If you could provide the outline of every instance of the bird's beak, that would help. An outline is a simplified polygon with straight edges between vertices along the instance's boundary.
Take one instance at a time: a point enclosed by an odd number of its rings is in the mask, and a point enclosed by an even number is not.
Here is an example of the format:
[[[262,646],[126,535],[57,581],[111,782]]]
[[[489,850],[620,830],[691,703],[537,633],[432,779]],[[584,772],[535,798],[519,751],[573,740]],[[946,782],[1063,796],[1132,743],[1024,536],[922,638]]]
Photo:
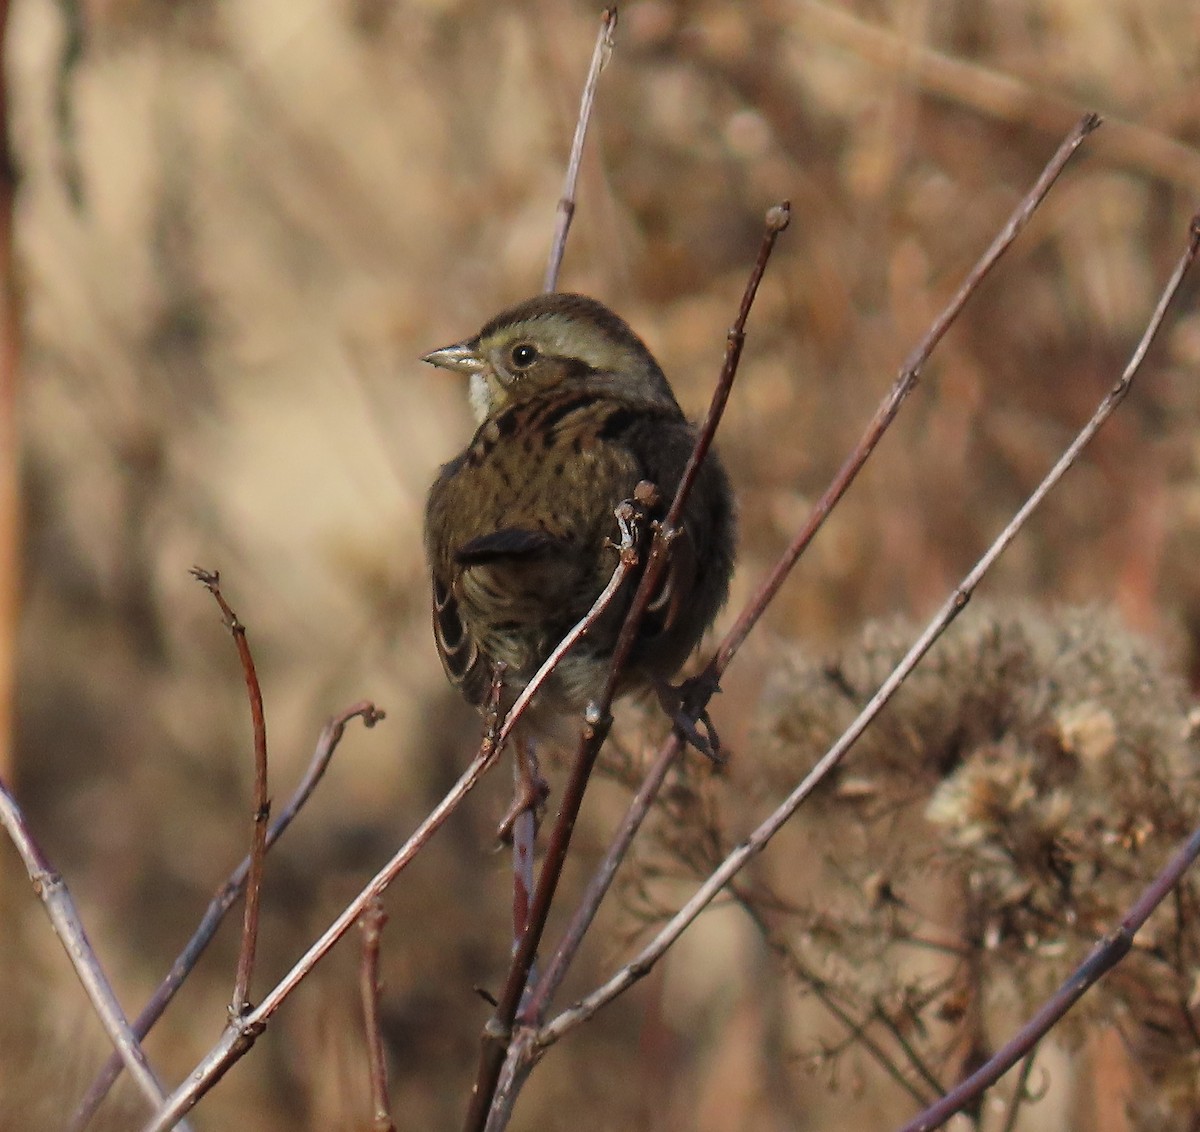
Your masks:
[[[459,343],[435,350],[423,357],[423,361],[435,366],[467,375],[479,372],[485,367],[471,343]]]

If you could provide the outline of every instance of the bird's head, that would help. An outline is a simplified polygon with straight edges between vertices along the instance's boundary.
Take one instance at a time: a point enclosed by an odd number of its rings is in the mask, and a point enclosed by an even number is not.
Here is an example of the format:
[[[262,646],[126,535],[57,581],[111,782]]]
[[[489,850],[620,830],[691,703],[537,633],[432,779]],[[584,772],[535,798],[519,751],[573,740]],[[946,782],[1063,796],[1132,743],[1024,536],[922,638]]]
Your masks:
[[[621,318],[597,301],[570,292],[540,295],[505,311],[488,322],[473,338],[429,353],[423,361],[470,377],[470,402],[480,423],[512,404],[557,387],[579,386],[618,396],[675,404],[675,399],[661,370],[647,347]]]

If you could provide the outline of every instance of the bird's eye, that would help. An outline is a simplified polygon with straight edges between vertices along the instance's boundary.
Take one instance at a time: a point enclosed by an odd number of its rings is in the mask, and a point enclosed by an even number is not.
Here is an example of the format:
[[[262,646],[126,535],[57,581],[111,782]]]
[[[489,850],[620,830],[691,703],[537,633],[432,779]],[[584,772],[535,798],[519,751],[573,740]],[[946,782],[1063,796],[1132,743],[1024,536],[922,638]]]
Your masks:
[[[536,361],[539,355],[536,347],[528,343],[520,343],[511,350],[511,361],[515,368],[522,369],[527,369]]]

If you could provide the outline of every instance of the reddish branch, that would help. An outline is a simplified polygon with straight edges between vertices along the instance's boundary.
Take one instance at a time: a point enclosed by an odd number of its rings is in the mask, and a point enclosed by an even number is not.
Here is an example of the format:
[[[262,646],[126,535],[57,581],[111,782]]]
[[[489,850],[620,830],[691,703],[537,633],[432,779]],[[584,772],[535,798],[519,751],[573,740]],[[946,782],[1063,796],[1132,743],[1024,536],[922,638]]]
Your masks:
[[[268,793],[266,729],[262,695],[245,628],[220,592],[219,573],[194,567],[191,572],[210,592],[219,606],[226,626],[233,636],[242,666],[251,712],[255,765],[251,843],[242,934],[234,989],[230,1008],[233,1016],[241,1016],[248,1009],[248,995],[256,955],[261,899],[261,889],[270,806]]]
[[[891,390],[881,403],[864,434],[779,561],[724,638],[708,667],[713,679],[718,679],[789,575],[792,568],[861,469],[916,384],[926,361],[984,278],[1025,227],[1085,138],[1102,124],[1099,114],[1085,114],[1062,142],[1036,182],[1024,198],[921,341],[905,361]]]
[[[1128,392],[1171,303],[1200,248],[1200,216],[1192,221],[1189,241],[1124,372],[1075,439],[937,613],[858,716],[779,807],[708,876],[700,888],[640,953],[601,987],[541,1029],[536,1045],[544,1047],[587,1019],[645,975],[687,927],[751,858],[758,854],[847,753],[935,641],[968,602],[980,581],[1051,489],[1055,486]],[[1161,900],[1200,851],[1200,832],[1196,834],[1133,910],[1120,930],[1103,943],[1047,1008],[1038,1014],[1027,1041],[1016,1046],[1002,1068],[995,1058],[969,1080],[975,1082],[973,1094],[961,1087],[953,1092],[954,1108],[947,1100],[933,1110],[938,1118],[931,1123],[910,1125],[905,1131],[933,1127],[980,1095],[983,1089],[1028,1051],[1053,1023],[1047,1019],[1056,1009],[1060,1016],[1098,976],[1111,967],[1128,949],[1132,934],[1150,914],[1152,903]]]
[[[360,921],[363,941],[360,982],[369,1064],[372,1105],[372,1132],[395,1132],[395,1126],[391,1118],[386,1059],[380,1024],[379,1003],[380,995],[379,968],[382,932],[388,920],[381,901],[378,897],[370,905]]]
[[[704,696],[717,685],[722,674],[838,501],[842,498],[913,390],[926,361],[971,297],[1032,217],[1083,140],[1101,124],[1097,115],[1087,114],[1068,134],[1029,190],[928,331],[906,359],[896,379],[854,449],[778,561],[719,645],[698,686]],[[531,1024],[540,1023],[612,881],[682,745],[674,732],[665,742],[613,838],[598,871],[592,879],[521,1021]]]
[[[482,1132],[511,1039],[513,1023],[526,987],[573,834],[574,827],[595,760],[611,726],[611,709],[619,678],[632,649],[639,624],[663,568],[699,466],[710,447],[735,378],[745,336],[745,325],[774,244],[790,219],[787,203],[769,210],[763,240],[736,319],[728,335],[724,365],[690,459],[665,519],[656,530],[647,563],[616,643],[606,684],[599,702],[588,707],[577,753],[565,788],[536,887],[529,926],[517,948],[496,1009],[482,1035],[480,1061],[465,1125],[468,1132]]]
[[[17,392],[20,356],[20,323],[15,274],[13,235],[16,177],[10,150],[8,80],[0,71],[0,777],[11,775],[16,641],[19,599],[21,511],[20,490],[20,450],[17,420]],[[5,58],[9,21],[8,0],[0,0],[0,58]]]
[[[495,762],[503,745],[519,717],[520,697],[501,728],[490,727],[474,759],[463,774],[387,863],[339,915],[276,986],[266,993],[257,1008],[233,1017],[215,1045],[174,1092],[144,1131],[159,1132],[170,1128],[206,1094],[236,1060],[248,1052],[277,1009],[408,864],[419,853]],[[571,631],[570,640],[577,640],[615,597],[634,560],[623,552],[611,581],[586,617]],[[636,538],[636,514],[622,505],[616,515],[631,544]],[[535,680],[544,679],[552,666],[549,660]],[[564,652],[556,650],[555,658],[560,659]]]
[[[229,910],[245,891],[251,860],[248,854],[217,890],[196,930],[131,1027],[139,1040],[147,1034],[165,1010],[210,943]],[[360,716],[368,729],[385,717],[372,703],[364,701],[352,706],[327,722],[319,737],[309,765],[291,797],[268,829],[265,849],[271,849],[309,799],[326,770],[350,720]],[[71,1132],[79,1132],[87,1126],[119,1075],[123,1062],[115,1053],[107,1061],[78,1106],[69,1127]]]
[[[1128,912],[1117,929],[1096,944],[1093,951],[1027,1024],[979,1069],[905,1127],[902,1132],[930,1132],[977,1099],[1021,1058],[1025,1057],[1091,986],[1110,970],[1129,952],[1136,934],[1158,906],[1175,887],[1200,854],[1200,828],[1196,829]],[[1200,213],[1192,219],[1187,246],[1159,300],[1156,310],[1126,369],[1080,435],[1055,466],[1064,470],[1126,395],[1169,306],[1200,250]],[[1045,493],[1040,488],[1021,511],[1031,510]]]

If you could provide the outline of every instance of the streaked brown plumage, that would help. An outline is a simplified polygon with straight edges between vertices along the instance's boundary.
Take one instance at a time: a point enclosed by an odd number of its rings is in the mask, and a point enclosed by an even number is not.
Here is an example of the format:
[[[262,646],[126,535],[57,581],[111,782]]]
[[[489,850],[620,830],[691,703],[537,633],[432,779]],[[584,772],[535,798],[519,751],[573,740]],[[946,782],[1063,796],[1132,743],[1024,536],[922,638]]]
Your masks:
[[[474,338],[429,354],[424,360],[470,376],[470,398],[480,425],[469,446],[442,469],[428,496],[425,538],[432,575],[434,633],[447,675],[473,705],[485,703],[497,661],[505,665],[506,702],[525,685],[563,636],[585,615],[617,566],[615,509],[643,479],[657,485],[662,501],[654,518],[666,512],[696,438],[651,352],[622,320],[597,301],[574,294],[540,295],[496,316]],[[725,600],[734,559],[734,521],[731,491],[719,459],[709,453],[685,509],[682,535],[672,546],[666,580],[642,626],[621,691],[666,683],[692,651]],[[601,691],[618,631],[637,583],[634,578],[557,670],[534,704],[533,729],[553,732],[555,718],[578,712]]]

